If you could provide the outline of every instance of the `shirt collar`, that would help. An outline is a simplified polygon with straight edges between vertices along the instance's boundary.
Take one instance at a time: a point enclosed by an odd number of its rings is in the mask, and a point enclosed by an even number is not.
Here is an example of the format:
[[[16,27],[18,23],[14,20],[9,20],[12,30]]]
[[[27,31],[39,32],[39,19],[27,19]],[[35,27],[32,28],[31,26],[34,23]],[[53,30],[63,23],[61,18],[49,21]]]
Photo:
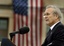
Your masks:
[[[51,31],[53,29],[56,24],[60,22],[59,20],[58,22],[57,22],[50,27]]]

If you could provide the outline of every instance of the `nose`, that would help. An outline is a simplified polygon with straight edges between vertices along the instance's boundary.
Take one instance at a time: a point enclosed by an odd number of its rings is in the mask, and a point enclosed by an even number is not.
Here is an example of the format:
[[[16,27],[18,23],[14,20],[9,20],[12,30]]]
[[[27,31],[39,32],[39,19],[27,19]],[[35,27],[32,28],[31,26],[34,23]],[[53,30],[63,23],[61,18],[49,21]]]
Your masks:
[[[42,17],[45,18],[45,16]]]
[[[43,16],[43,18],[47,18],[47,16]]]

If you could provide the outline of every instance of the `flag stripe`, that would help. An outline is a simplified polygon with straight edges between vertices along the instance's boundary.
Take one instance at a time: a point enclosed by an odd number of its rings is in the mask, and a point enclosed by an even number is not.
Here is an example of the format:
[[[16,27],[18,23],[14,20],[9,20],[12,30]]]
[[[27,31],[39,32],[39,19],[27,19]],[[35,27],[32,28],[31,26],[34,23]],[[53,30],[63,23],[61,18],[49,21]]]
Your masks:
[[[18,30],[20,27],[20,16],[18,16]],[[20,35],[18,33],[18,46],[20,46]]]
[[[22,46],[22,35],[20,33],[20,46]],[[19,16],[20,20],[19,18],[20,22],[20,25],[23,25],[22,24],[22,23],[21,19],[22,21],[21,16],[20,14]],[[23,26],[20,26],[20,29],[21,27]]]
[[[41,5],[40,9],[40,39],[42,36],[41,35],[43,34],[41,33],[42,31],[43,26],[41,25],[43,24],[42,21],[42,10],[43,0],[39,1],[41,2],[40,5]],[[41,40],[40,43],[41,45]]]
[[[38,0],[36,0],[36,19],[35,23],[36,27],[35,26],[36,30],[36,46],[38,46],[38,45],[37,41],[38,43],[38,39],[37,36],[38,38],[37,33],[38,30],[37,25],[38,27],[37,22],[38,24],[37,20],[38,14],[37,15],[38,11]]]
[[[26,46],[28,46],[28,34],[26,34]],[[28,17],[26,17],[26,26],[28,26]]]
[[[33,46],[36,46],[36,35],[34,34],[36,34],[35,30],[36,32],[35,27],[36,27],[35,22],[35,16],[36,18],[35,14],[35,10],[37,9],[33,8],[33,16],[32,14],[33,18],[33,22],[32,26],[33,30],[33,35],[32,33],[33,37]]]
[[[24,35],[22,35],[22,46],[24,46]],[[22,28],[24,23],[23,20],[23,16],[22,14],[22,18],[21,16],[22,20],[21,18],[22,24]]]
[[[32,34],[33,36],[33,46],[37,46],[35,44],[35,30],[34,32],[35,28],[35,23],[34,25],[35,21],[35,11],[34,13],[35,9],[33,8],[32,11],[33,9],[32,13],[33,11],[33,16],[32,14],[33,18],[32,21],[33,19],[32,26],[33,31],[32,29],[33,32]],[[33,6],[32,7],[35,7],[35,0],[33,0],[32,4]]]
[[[33,0],[31,0],[31,12],[30,10],[31,14],[31,18],[30,16],[31,20],[31,26],[30,24],[31,28],[31,46],[33,46],[33,34],[32,36],[33,30],[32,26],[33,18],[33,6],[32,8],[33,4]]]

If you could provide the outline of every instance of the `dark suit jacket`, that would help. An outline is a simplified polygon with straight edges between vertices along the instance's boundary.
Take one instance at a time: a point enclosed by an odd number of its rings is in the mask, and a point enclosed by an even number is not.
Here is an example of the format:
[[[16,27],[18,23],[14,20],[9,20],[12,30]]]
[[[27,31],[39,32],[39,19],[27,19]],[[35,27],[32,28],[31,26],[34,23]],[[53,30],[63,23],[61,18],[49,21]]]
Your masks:
[[[59,23],[55,25],[56,26],[52,29],[52,33],[48,33],[48,35],[45,40],[43,44],[41,45],[44,46],[64,46],[64,26],[60,21]]]

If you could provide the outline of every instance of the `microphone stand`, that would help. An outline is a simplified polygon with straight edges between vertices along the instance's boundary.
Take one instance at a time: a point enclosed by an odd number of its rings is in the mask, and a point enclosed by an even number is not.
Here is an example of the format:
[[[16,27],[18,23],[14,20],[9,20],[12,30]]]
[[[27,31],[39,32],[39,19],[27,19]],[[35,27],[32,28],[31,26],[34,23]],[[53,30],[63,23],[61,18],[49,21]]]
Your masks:
[[[10,33],[10,40],[12,41],[13,36],[15,36],[15,34],[14,33]]]

